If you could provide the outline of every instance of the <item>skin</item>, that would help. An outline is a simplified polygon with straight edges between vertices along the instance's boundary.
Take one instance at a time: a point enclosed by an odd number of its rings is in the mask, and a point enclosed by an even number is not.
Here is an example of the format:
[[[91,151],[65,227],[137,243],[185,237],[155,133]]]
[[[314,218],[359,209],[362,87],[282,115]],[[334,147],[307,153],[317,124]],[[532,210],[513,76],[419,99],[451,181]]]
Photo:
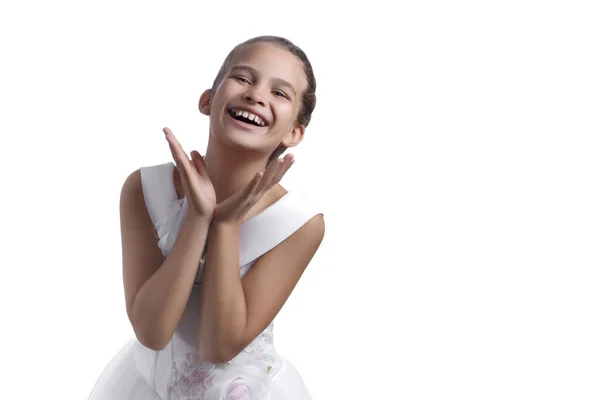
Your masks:
[[[301,95],[306,86],[306,79],[301,62],[287,51],[269,43],[256,43],[242,47],[231,62],[229,72],[214,93],[209,89],[202,94],[199,104],[200,112],[210,117],[210,135],[205,158],[193,150],[189,158],[169,128],[164,128],[164,132],[176,164],[174,183],[179,198],[187,197],[189,208],[188,216],[169,256],[163,262],[144,203],[139,170],[131,174],[124,184],[121,196],[121,216],[125,294],[128,314],[137,337],[147,347],[159,350],[167,345],[180,319],[191,291],[203,248],[203,244],[209,239],[204,276],[198,337],[201,358],[208,362],[219,363],[231,360],[267,327],[281,309],[320,245],[324,234],[323,215],[315,216],[286,240],[259,258],[244,277],[239,276],[239,232],[242,224],[278,200],[288,192],[278,183],[293,163],[293,155],[288,155],[264,167],[270,154],[281,143],[291,149],[303,140],[305,127],[298,124],[296,118],[301,105]],[[231,106],[252,110],[261,115],[268,125],[257,129],[249,129],[235,122],[227,113]]]

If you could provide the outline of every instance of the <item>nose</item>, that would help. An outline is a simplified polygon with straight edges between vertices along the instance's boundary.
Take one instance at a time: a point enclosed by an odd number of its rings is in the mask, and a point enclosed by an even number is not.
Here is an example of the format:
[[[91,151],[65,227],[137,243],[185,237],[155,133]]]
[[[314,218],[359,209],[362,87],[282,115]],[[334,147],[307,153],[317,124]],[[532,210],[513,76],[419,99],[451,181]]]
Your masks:
[[[251,87],[245,92],[243,96],[245,100],[251,104],[259,104],[263,106],[265,105],[265,102],[264,98],[256,87]]]

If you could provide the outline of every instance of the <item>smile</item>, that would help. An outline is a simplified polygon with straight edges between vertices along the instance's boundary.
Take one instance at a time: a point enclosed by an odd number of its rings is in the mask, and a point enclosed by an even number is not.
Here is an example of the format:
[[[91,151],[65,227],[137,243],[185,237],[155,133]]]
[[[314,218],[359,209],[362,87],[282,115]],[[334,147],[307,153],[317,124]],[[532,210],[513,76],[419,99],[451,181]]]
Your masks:
[[[228,110],[229,115],[234,119],[241,122],[259,127],[264,127],[268,125],[262,118],[257,115],[247,111],[239,109],[233,108]]]

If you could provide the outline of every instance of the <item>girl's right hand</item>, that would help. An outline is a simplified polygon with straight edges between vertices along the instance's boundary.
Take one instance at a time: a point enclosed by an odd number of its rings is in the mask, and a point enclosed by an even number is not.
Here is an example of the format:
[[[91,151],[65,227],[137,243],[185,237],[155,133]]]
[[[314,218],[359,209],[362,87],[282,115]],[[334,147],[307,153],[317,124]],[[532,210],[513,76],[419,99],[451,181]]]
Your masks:
[[[180,174],[182,184],[188,203],[189,209],[187,213],[211,220],[216,206],[216,195],[212,183],[209,178],[203,157],[195,150],[191,152],[191,161],[170,129],[165,127],[163,130],[177,168]]]

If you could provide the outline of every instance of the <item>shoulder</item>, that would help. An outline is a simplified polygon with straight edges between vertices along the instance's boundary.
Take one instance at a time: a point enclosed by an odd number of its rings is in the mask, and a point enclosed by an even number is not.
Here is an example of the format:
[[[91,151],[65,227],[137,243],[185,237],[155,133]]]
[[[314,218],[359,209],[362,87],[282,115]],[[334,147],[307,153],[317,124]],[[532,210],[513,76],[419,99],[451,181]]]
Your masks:
[[[320,241],[323,237],[325,232],[325,226],[324,215],[319,206],[304,192],[300,190],[290,190],[282,200],[282,220],[290,220],[291,233],[290,238],[301,236],[307,236],[316,241]]]
[[[298,229],[292,236],[297,235],[302,235],[308,237],[312,242],[316,242],[320,243],[324,237],[325,231],[325,226],[324,215],[321,213],[319,213],[310,218],[307,222]]]
[[[121,189],[121,201],[127,200],[142,194],[142,173],[141,168],[139,168],[129,174],[125,179]]]
[[[137,220],[141,217],[146,220],[147,216],[142,179],[142,173],[141,168],[130,173],[126,178],[122,186],[120,196],[120,209],[121,221],[130,220]]]
[[[146,209],[146,197],[153,191],[153,187],[165,179],[164,174],[170,173],[166,163],[162,164],[141,167],[129,173],[126,177],[122,185],[120,196],[121,211],[128,210],[131,212],[139,208],[143,211]]]
[[[273,249],[271,257],[281,260],[292,258],[296,258],[300,260],[304,260],[304,262],[300,261],[298,268],[302,270],[306,268],[310,260],[315,254],[323,241],[325,234],[325,223],[323,214],[317,214],[311,218],[278,246]]]
[[[325,235],[325,224],[324,215],[320,207],[304,192],[295,190],[288,192],[289,200],[287,204],[286,211],[292,215],[291,219],[296,221],[297,229],[286,239],[275,253],[279,253],[279,257],[285,257],[285,254],[294,254],[298,256],[298,252],[305,253],[307,257],[312,257],[319,247]]]
[[[160,182],[167,178],[167,175],[172,173],[172,163],[165,163],[141,167],[133,171],[125,178],[121,191],[121,200],[129,198],[135,198],[143,200],[145,191],[147,187]]]
[[[320,246],[325,236],[325,223],[323,214],[320,213],[312,217],[285,241],[282,247],[278,252],[280,257],[285,257],[286,254],[295,254],[296,256],[304,254],[310,259],[316,252]]]
[[[267,258],[287,258],[290,256],[297,256],[302,254],[311,256],[316,252],[322,241],[325,235],[325,224],[324,215],[319,208],[304,192],[298,191],[289,191],[281,205],[281,211],[276,214],[280,227],[278,227],[271,226],[274,236],[279,235],[279,239],[280,243],[272,248],[269,252]]]

